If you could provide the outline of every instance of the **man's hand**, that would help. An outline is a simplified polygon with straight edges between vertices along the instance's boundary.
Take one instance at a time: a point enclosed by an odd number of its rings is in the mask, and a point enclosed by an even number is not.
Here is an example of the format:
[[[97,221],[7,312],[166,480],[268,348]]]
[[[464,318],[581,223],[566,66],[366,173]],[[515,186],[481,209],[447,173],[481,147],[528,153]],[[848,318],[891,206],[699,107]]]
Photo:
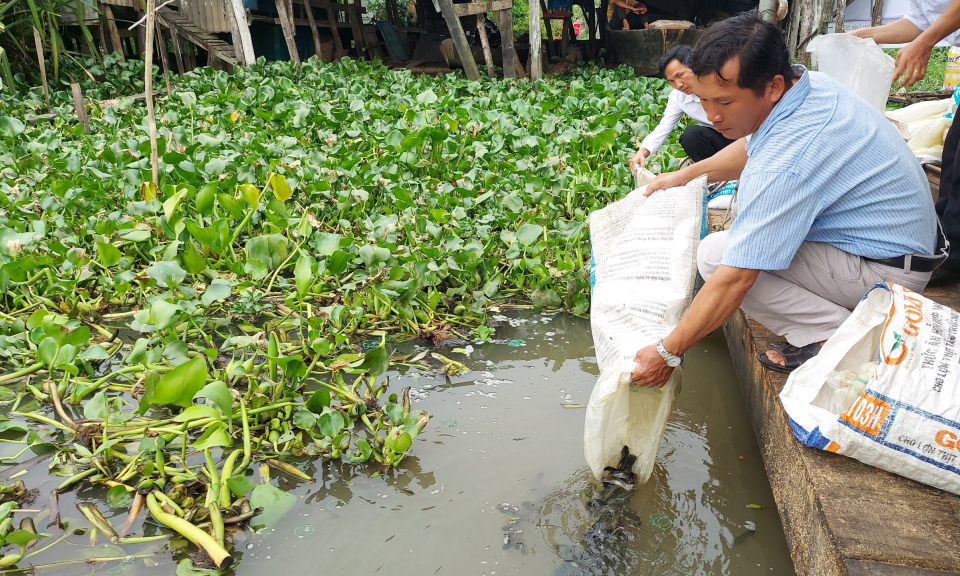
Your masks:
[[[681,171],[662,173],[655,177],[647,186],[643,196],[650,196],[654,191],[685,185],[690,180],[685,177],[683,170]]]
[[[635,14],[641,14],[645,12],[638,5],[630,8],[628,9]]]
[[[647,154],[645,149],[641,148],[628,162],[631,174],[636,174],[638,167],[642,169],[645,165],[645,161]]]
[[[639,350],[635,356],[635,360],[637,367],[633,373],[632,382],[637,385],[650,388],[657,387],[662,387],[668,380],[674,369],[668,366],[658,351],[656,345],[651,345]]]
[[[931,54],[932,47],[919,38],[910,43],[898,52],[895,62],[894,82],[899,80],[901,86],[909,88],[924,78],[927,67]]]

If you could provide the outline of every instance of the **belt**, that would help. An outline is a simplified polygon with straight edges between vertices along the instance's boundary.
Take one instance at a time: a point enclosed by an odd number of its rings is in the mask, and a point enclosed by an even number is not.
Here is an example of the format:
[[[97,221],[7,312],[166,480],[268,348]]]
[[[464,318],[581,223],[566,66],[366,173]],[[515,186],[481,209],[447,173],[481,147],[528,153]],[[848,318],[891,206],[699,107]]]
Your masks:
[[[915,255],[914,254],[883,259],[867,258],[862,258],[867,261],[903,270],[906,272],[933,272],[943,261],[946,256],[935,256]]]

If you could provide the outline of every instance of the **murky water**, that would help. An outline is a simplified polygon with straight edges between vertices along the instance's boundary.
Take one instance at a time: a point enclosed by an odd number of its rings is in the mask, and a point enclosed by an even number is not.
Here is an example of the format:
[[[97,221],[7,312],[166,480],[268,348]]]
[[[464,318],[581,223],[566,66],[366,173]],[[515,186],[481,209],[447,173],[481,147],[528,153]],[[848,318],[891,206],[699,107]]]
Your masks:
[[[472,372],[452,378],[408,371],[391,374],[391,389],[413,386],[415,406],[435,415],[397,472],[369,477],[377,468],[315,463],[305,469],[319,480],[311,484],[277,474],[281,487],[298,495],[299,505],[275,528],[241,534],[235,546],[241,560],[236,575],[362,574],[425,575],[435,574],[626,575],[793,575],[793,568],[758,449],[722,335],[715,334],[688,353],[683,383],[650,481],[638,489],[624,509],[601,519],[621,526],[613,537],[585,541],[580,537],[599,517],[584,507],[598,487],[584,463],[582,448],[584,408],[597,375],[588,320],[529,312],[504,322],[499,343],[478,345],[466,363]],[[183,551],[170,552],[171,541],[120,549],[100,542],[90,549],[88,535],[77,535],[30,559],[35,565],[79,557],[161,552],[150,557],[62,567],[45,573],[173,574]],[[89,526],[74,510],[75,501],[96,498],[92,491],[61,495],[61,510],[73,528]],[[47,478],[42,465],[21,478],[45,495],[62,480]],[[100,508],[119,525],[126,511],[112,511],[98,499]],[[152,522],[130,535],[159,533]],[[15,453],[16,445],[5,445],[4,454]],[[34,508],[47,503],[42,495]]]

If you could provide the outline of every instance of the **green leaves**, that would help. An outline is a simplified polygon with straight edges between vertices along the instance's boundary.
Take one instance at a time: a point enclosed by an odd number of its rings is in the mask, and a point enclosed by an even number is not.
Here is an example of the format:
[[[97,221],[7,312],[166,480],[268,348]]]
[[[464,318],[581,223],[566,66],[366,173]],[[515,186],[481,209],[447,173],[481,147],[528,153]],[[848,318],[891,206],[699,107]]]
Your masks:
[[[248,240],[246,246],[246,252],[249,259],[258,261],[265,265],[268,270],[272,271],[279,267],[288,256],[287,241],[285,237],[279,234],[274,234],[255,237]]]
[[[146,274],[155,280],[160,285],[167,288],[176,288],[188,273],[179,266],[178,262],[170,261],[161,261],[153,264],[145,270]]]
[[[8,116],[0,116],[0,134],[9,137],[17,136],[23,132],[25,127],[24,123],[20,120],[16,118]]]
[[[198,356],[192,360],[176,367],[165,375],[153,386],[148,385],[140,404],[140,414],[145,413],[146,407],[152,404],[167,405],[190,406],[196,393],[204,387],[207,377],[207,366],[203,356]]]
[[[263,511],[255,517],[252,523],[257,526],[271,527],[277,524],[282,517],[293,508],[297,500],[295,496],[277,488],[268,483],[255,486],[250,495],[250,506],[255,509],[259,508]]]
[[[268,185],[270,186],[277,200],[283,202],[290,198],[292,194],[292,189],[288,184],[283,176],[279,174],[270,173],[267,178]]]
[[[294,277],[298,294],[301,299],[305,296],[310,287],[314,283],[313,272],[313,268],[314,262],[312,257],[306,253],[302,253],[296,264],[294,271]]]
[[[343,429],[345,424],[342,414],[334,411],[323,414],[318,418],[318,425],[321,433],[325,436],[332,438],[337,437]]]
[[[536,224],[523,224],[517,231],[516,236],[517,240],[524,246],[528,246],[534,243],[543,231],[543,227]]]

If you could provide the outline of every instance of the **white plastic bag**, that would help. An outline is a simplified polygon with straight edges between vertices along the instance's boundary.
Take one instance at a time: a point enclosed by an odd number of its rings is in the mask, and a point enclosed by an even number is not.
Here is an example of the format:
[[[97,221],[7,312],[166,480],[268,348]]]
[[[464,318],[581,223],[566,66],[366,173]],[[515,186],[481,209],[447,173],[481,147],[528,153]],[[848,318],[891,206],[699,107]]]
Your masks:
[[[679,382],[680,370],[675,370],[665,387],[657,389],[640,388],[629,383],[636,351],[665,337],[677,324],[691,301],[696,272],[696,252],[699,241],[706,233],[705,178],[699,178],[685,186],[658,191],[649,197],[642,196],[645,187],[634,190],[627,197],[589,215],[592,247],[591,272],[592,295],[591,320],[596,354],[601,373],[587,407],[584,436],[585,457],[594,474],[599,478],[607,465],[616,466],[623,446],[627,446],[637,459],[633,469],[641,483],[649,478]]]
[[[872,39],[862,39],[845,33],[820,35],[810,41],[807,49],[813,56],[816,69],[829,75],[857,94],[880,112],[884,112],[892,83],[895,66],[894,59],[882,51]]]
[[[805,445],[849,456],[866,463],[960,495],[960,373],[958,341],[960,330],[960,313],[895,284],[878,284],[864,299],[813,359],[803,364],[791,374],[780,396],[796,436]],[[836,390],[825,382],[833,371],[856,370],[861,378],[866,375],[862,364],[867,361],[879,362],[877,367],[851,405],[840,414],[832,404]]]

